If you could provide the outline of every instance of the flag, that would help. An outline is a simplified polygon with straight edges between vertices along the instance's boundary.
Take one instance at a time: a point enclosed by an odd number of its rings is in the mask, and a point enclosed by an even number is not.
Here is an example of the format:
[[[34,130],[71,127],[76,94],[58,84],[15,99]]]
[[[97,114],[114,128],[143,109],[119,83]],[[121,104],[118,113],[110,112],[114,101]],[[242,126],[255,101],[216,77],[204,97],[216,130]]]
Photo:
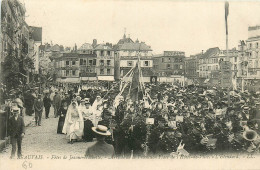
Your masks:
[[[229,2],[226,1],[225,4],[225,19],[226,31],[226,35],[228,35],[228,25],[227,20],[229,13]]]

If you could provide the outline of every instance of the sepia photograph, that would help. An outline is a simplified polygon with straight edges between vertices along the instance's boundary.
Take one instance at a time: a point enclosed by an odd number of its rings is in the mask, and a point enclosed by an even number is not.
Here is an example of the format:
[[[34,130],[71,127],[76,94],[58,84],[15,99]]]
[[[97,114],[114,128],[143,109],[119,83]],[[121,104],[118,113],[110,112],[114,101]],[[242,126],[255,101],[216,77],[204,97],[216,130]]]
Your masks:
[[[1,0],[0,61],[0,169],[6,170],[97,169],[246,169],[256,170],[260,168],[260,45],[260,1],[227,1],[191,0],[185,1],[175,0],[11,0]]]

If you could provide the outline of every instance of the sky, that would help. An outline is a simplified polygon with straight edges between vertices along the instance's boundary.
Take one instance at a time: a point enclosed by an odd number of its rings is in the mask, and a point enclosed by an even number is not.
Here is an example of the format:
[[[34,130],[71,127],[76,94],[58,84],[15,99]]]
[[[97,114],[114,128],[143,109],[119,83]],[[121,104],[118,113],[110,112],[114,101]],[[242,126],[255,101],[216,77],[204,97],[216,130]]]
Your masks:
[[[109,42],[115,44],[122,38],[125,30],[127,35],[135,41],[137,39],[151,46],[154,54],[159,54],[165,51],[184,51],[187,56],[199,53],[213,47],[218,47],[225,50],[226,41],[225,32],[225,20],[224,1],[190,1],[148,0],[139,1],[131,0],[105,0],[101,1],[87,0],[20,0],[26,6],[26,22],[31,26],[41,26],[43,29],[43,43],[47,42],[71,47],[77,44],[78,48],[85,42],[92,43],[93,39],[97,39],[98,43],[104,43]],[[229,1],[229,8],[228,24],[229,34],[229,48],[237,47],[239,40],[246,40],[248,37],[248,26],[260,25],[260,2],[254,1]]]

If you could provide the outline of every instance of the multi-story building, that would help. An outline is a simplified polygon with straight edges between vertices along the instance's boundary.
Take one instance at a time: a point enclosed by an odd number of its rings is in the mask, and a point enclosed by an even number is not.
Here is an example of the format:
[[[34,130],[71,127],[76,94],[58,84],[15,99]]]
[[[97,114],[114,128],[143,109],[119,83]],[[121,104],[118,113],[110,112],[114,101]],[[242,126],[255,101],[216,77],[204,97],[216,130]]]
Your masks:
[[[210,83],[213,85],[215,85],[219,83],[218,78],[219,80],[219,58],[220,50],[218,47],[214,47],[209,49],[199,57],[199,79],[198,77],[199,83],[202,83],[211,81]]]
[[[59,57],[55,58],[55,62],[54,67],[55,65],[56,82],[65,83],[80,83],[79,71],[80,63],[79,55],[76,53],[61,53],[63,54]]]
[[[193,56],[187,57],[185,59],[185,76],[187,79],[192,80],[193,83],[195,83],[195,81],[198,77],[198,72],[197,74],[198,66],[198,56],[194,55]]]
[[[154,69],[158,76],[164,76],[169,77],[173,75],[179,75],[184,76],[184,64],[185,52],[179,51],[164,51],[164,53],[162,54],[154,55],[153,59],[154,63]]]
[[[246,54],[246,49],[247,49],[245,41],[241,40],[240,42],[239,40],[238,51],[238,63],[237,68],[238,66],[237,77],[237,85],[240,89],[244,90],[245,88],[245,80],[247,76],[248,70],[248,58]]]
[[[90,81],[97,80],[96,68],[97,62],[97,56],[98,55],[94,54],[94,49],[92,44],[88,43],[84,43],[77,51],[77,52],[79,55],[79,74],[81,81],[82,82],[86,81]]]
[[[256,26],[252,26],[248,28],[248,38],[246,41],[247,47],[248,65],[248,72],[246,80],[247,78],[247,83],[250,89],[255,90],[260,90],[260,85],[259,87],[260,81],[260,39],[260,26],[258,25]]]
[[[0,48],[1,54],[1,59],[0,74],[1,76],[5,75],[8,79],[9,78],[13,80],[18,79],[22,81],[18,81],[25,83],[27,79],[27,84],[30,80],[30,74],[34,68],[36,64],[35,56],[35,52],[37,52],[37,48],[35,48],[35,44],[40,40],[41,42],[41,36],[42,36],[41,32],[37,39],[35,39],[35,32],[34,27],[28,26],[25,20],[25,14],[26,10],[24,5],[18,0],[2,0],[1,3],[1,32],[0,36],[1,42]],[[15,55],[17,59],[12,64],[17,65],[16,70],[12,71],[16,72],[14,77],[8,75],[8,73],[3,74],[3,64],[5,57]],[[18,83],[13,83],[14,85],[18,85]]]
[[[94,54],[96,54],[96,67],[97,79],[99,80],[110,81],[114,81],[114,52],[112,46],[112,44],[108,43],[104,44],[99,44],[95,46],[94,50]]]
[[[114,46],[115,54],[115,65],[116,69],[115,74],[115,79],[119,79],[125,76],[132,68],[136,66],[137,62],[140,61],[139,63],[141,68],[143,77],[143,81],[146,82],[150,81],[150,76],[154,75],[153,74],[153,66],[152,51],[151,47],[147,45],[143,42],[139,42],[138,38],[134,43],[130,38],[126,38],[124,34],[124,36],[122,40],[121,38],[118,43]]]
[[[28,67],[31,66],[28,61],[28,57],[30,57],[28,54],[29,50],[30,38],[30,28],[25,21],[25,14],[26,10],[24,5],[18,0],[2,0],[1,3],[1,43],[0,47],[1,55],[1,60],[0,69],[1,81],[3,75],[8,76],[5,78],[10,78],[13,80],[18,79],[25,83],[28,76],[26,76],[27,72],[30,68]],[[3,74],[3,64],[7,56],[15,55],[17,59],[12,64],[17,65],[16,69],[17,73],[14,77],[10,77],[6,74]]]

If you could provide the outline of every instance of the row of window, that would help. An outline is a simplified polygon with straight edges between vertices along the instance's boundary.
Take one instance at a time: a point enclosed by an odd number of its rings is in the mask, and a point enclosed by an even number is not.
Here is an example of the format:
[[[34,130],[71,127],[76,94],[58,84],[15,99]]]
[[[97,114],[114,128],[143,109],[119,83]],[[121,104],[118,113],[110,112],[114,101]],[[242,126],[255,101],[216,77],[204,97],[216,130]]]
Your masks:
[[[61,73],[62,76],[67,77],[75,77],[79,76],[79,71],[77,70],[62,70]],[[112,73],[111,69],[100,69],[100,75],[113,75],[110,73]],[[85,72],[94,73],[94,70],[92,69],[88,69],[82,70],[81,68],[81,72]]]
[[[127,66],[129,67],[133,67],[134,65],[134,61],[127,61]],[[143,63],[145,67],[151,66],[150,65],[150,61],[144,61]]]
[[[161,61],[164,62],[181,62],[184,60],[181,58],[172,58],[168,57],[170,58],[162,58]]]
[[[173,69],[183,69],[183,65],[174,64],[173,67]],[[166,69],[172,69],[172,68],[171,64],[167,64],[166,67]]]
[[[80,59],[79,63],[81,66],[84,65],[92,66],[96,66],[97,61],[95,60],[97,59],[89,60],[88,59],[88,64],[86,59]],[[100,66],[111,66],[112,63],[111,60],[106,60],[106,63],[105,60],[100,60],[99,63],[100,61]],[[65,65],[66,67],[69,66],[76,66],[78,61],[65,61]],[[61,62],[57,62],[57,66],[61,66]]]
[[[248,47],[249,49],[253,48],[253,44],[251,43],[249,43]],[[256,42],[254,47],[257,48],[259,48],[259,44],[260,43]]]
[[[205,71],[218,70],[218,65],[216,65],[212,67],[210,66],[201,66],[199,67],[200,71]]]
[[[62,70],[61,73],[62,76],[65,77],[77,77],[78,76],[78,72],[80,71],[77,70]]]
[[[250,60],[249,63],[248,67],[251,68],[259,68],[259,63],[256,59],[253,64],[252,60],[251,62]]]
[[[212,58],[208,59],[204,58],[205,59],[200,59],[199,62],[201,64],[207,64],[205,63],[211,64],[218,63],[218,58]]]
[[[100,75],[105,75],[105,71],[106,71],[106,75],[111,75],[111,69],[100,69]]]
[[[105,66],[106,65],[106,66],[111,66],[111,60],[106,60],[106,62],[104,60],[100,60],[100,66]],[[106,63],[106,64],[105,64]]]
[[[253,52],[250,52],[248,53],[249,57],[254,57],[252,58],[257,57],[255,58],[259,57],[259,52],[257,51]]]
[[[94,65],[95,67],[96,63],[96,59],[92,59],[94,60],[88,60],[88,65],[90,66]],[[80,59],[80,65],[87,65],[87,60],[85,59]]]

